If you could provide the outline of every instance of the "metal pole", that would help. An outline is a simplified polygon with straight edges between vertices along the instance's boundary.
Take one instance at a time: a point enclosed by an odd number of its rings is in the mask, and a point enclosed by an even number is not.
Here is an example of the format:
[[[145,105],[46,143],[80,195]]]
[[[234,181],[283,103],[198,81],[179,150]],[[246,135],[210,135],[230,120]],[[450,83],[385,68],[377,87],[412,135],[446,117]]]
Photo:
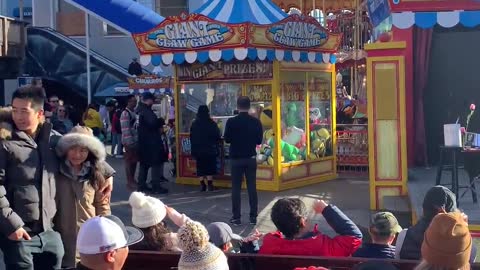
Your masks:
[[[86,60],[87,80],[87,96],[88,104],[92,103],[91,102],[91,70],[90,64],[91,66],[90,59],[90,36],[89,21],[89,17],[88,13],[85,13],[85,32],[86,52]]]
[[[24,0],[19,0],[19,17],[22,22],[24,18]]]
[[[56,11],[54,7],[55,7],[55,3],[54,5],[55,0],[50,0],[50,10],[51,14],[50,19],[50,28],[55,29],[56,29],[55,24]]]

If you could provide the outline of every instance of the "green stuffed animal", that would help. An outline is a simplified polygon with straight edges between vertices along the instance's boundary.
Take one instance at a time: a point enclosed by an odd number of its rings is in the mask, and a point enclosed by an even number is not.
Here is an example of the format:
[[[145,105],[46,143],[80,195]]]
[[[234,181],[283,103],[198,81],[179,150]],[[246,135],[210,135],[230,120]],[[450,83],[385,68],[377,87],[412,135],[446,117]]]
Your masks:
[[[283,159],[284,162],[288,162],[297,161],[302,159],[301,153],[299,149],[293,145],[287,143],[282,140],[281,141],[281,152]],[[274,147],[274,143],[273,139],[270,139],[269,142],[270,147],[272,148]]]
[[[287,127],[292,127],[297,126],[297,107],[295,103],[292,102],[287,105],[287,110],[286,121]]]

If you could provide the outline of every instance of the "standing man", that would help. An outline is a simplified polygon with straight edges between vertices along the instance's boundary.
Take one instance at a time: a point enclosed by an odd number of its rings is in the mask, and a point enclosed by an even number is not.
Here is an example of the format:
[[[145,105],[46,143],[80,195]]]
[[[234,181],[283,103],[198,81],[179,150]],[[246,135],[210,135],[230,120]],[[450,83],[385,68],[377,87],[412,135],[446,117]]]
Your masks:
[[[127,98],[127,105],[125,109],[122,113],[120,118],[122,142],[125,151],[124,156],[125,167],[127,179],[127,187],[131,190],[136,190],[135,174],[137,166],[138,158],[138,138],[136,121],[137,117],[136,113],[134,111],[137,104],[137,98],[133,95],[129,95]]]
[[[58,163],[53,148],[61,135],[53,131],[50,123],[43,123],[45,96],[43,88],[33,86],[27,86],[18,89],[13,93],[12,102],[12,118],[10,134],[4,138],[0,138],[0,248],[2,249],[7,270],[13,269],[17,270],[50,269],[60,269],[64,251],[60,235],[52,229],[52,220],[56,213],[55,194],[56,194],[55,175],[58,170]]]
[[[241,187],[244,175],[245,176],[249,198],[250,210],[250,224],[255,225],[257,220],[258,208],[258,203],[256,185],[256,171],[257,167],[256,158],[256,146],[262,143],[263,132],[261,122],[256,118],[249,115],[250,105],[250,99],[245,96],[240,96],[237,101],[237,107],[239,114],[232,118],[228,119],[225,129],[225,141],[230,144],[231,171],[232,179],[232,209],[233,215],[230,221],[233,225],[241,225]]]
[[[141,65],[137,62],[137,58],[133,58],[131,63],[130,63],[128,68],[128,72],[130,75],[139,76],[143,74]]]
[[[141,144],[139,148],[139,153],[140,169],[138,183],[138,191],[142,192],[151,191],[147,186],[147,177],[149,169],[152,168],[152,189],[154,193],[163,194],[168,193],[167,189],[161,187],[161,182],[163,178],[164,169],[163,165],[168,159],[168,145],[164,140],[161,131],[166,122],[161,118],[158,119],[152,108],[155,98],[153,94],[149,92],[142,93],[142,99],[137,108],[138,120],[138,139]]]

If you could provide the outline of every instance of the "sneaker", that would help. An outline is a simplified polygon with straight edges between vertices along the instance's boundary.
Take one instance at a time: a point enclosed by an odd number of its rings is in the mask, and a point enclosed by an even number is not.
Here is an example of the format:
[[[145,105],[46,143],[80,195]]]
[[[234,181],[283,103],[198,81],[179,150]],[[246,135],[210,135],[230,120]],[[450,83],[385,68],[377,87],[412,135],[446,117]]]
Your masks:
[[[257,223],[257,218],[250,218],[250,223],[249,221],[250,225],[256,225]]]
[[[156,194],[167,194],[169,191],[170,190],[160,187],[153,189],[153,193]]]
[[[230,223],[235,226],[241,226],[242,224],[241,225],[241,220],[239,219],[232,218],[231,220],[230,218]]]

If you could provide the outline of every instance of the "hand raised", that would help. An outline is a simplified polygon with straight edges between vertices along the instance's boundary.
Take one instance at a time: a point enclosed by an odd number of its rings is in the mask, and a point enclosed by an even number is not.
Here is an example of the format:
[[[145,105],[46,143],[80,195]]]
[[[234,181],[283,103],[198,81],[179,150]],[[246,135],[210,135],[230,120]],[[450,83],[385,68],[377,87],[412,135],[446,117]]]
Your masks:
[[[315,200],[314,205],[313,203],[313,208],[315,212],[316,213],[318,214],[322,214],[323,211],[328,205],[325,201],[321,200]]]

